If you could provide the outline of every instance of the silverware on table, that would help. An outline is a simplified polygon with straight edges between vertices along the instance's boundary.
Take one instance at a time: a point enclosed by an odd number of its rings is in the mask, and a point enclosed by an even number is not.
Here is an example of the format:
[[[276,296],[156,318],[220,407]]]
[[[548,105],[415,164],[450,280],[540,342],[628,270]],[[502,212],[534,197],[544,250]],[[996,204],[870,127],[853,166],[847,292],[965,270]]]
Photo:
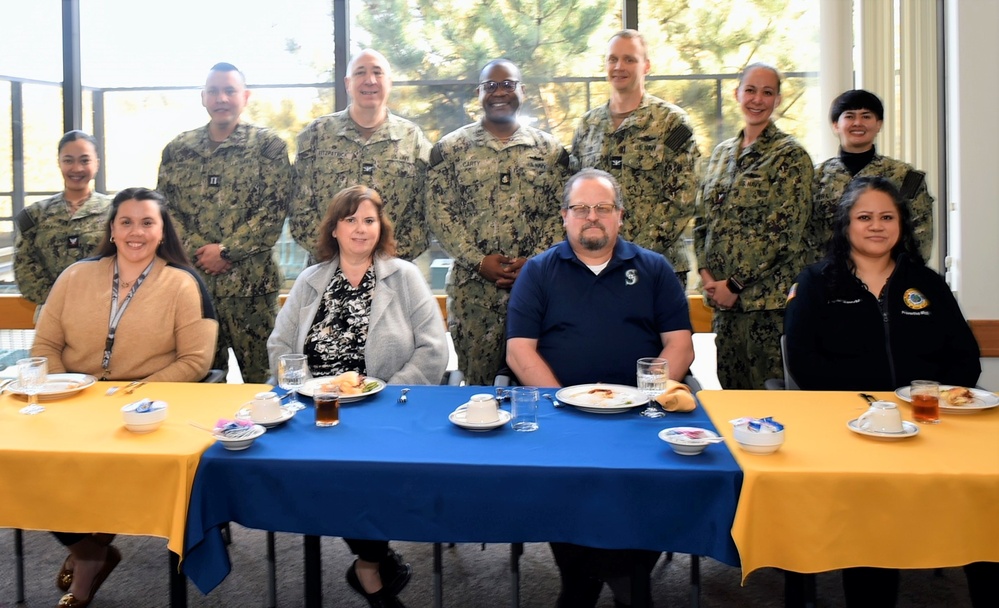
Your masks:
[[[142,381],[137,381],[139,382],[134,382],[125,389],[124,392],[126,394],[131,394],[137,389],[146,384],[146,382]]]
[[[872,403],[878,400],[873,396],[869,394],[863,393],[859,393],[860,396],[865,399],[868,403]]]
[[[105,393],[106,396],[111,396],[115,394],[124,387],[124,394],[130,394],[137,388],[146,383],[142,381],[133,381],[124,386],[113,386],[107,389]]]
[[[410,390],[410,388],[403,388],[398,399],[398,403],[404,404],[407,403],[408,399],[407,394]]]
[[[565,407],[561,403],[554,398],[551,394],[545,393],[541,396],[548,399],[552,402],[552,405],[556,408],[560,408]]]

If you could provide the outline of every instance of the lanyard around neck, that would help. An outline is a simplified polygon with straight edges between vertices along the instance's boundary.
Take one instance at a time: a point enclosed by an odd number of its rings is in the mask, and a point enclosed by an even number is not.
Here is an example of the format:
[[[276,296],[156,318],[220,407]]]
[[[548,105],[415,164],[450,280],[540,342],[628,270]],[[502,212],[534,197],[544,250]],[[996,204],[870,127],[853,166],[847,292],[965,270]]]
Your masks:
[[[112,289],[111,307],[109,323],[108,334],[102,359],[102,366],[103,372],[101,380],[108,380],[110,373],[110,365],[112,350],[114,344],[116,331],[121,318],[135,293],[152,269],[155,262],[155,257],[138,277],[119,307],[119,272],[117,258],[115,262]]]

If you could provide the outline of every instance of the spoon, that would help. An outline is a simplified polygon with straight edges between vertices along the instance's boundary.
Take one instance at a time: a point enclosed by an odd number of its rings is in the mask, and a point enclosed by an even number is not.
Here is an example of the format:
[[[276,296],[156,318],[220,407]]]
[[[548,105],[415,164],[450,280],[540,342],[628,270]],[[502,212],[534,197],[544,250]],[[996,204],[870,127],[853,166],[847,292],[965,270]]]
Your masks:
[[[404,404],[408,402],[408,399],[407,394],[410,390],[410,388],[403,388],[402,390],[401,388],[401,393],[398,399],[398,403]]]
[[[551,394],[545,393],[541,396],[548,399],[552,402],[552,403],[555,408],[560,408],[564,407],[560,402],[555,399],[554,398]]]
[[[859,393],[860,396],[865,399],[868,403],[872,403],[876,401],[877,399],[873,396],[869,394],[863,393]]]

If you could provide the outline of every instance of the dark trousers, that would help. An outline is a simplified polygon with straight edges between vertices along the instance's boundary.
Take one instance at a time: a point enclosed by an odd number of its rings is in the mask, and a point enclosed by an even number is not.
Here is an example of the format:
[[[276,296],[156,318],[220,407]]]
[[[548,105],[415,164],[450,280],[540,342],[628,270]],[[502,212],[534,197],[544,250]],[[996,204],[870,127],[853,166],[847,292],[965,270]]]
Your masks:
[[[359,559],[369,562],[379,563],[388,556],[389,546],[388,541],[375,540],[353,539],[344,538],[350,549]]]
[[[565,543],[552,543],[550,546],[560,572],[561,588],[557,604],[557,608],[589,608],[596,605],[604,582],[610,579],[631,577],[636,565],[641,565],[647,572],[651,572],[661,553],[643,550],[619,550],[601,549]],[[620,602],[616,602],[620,605],[628,605]]]
[[[83,533],[51,532],[58,539],[60,543],[67,547],[72,545],[92,535],[91,534]]]

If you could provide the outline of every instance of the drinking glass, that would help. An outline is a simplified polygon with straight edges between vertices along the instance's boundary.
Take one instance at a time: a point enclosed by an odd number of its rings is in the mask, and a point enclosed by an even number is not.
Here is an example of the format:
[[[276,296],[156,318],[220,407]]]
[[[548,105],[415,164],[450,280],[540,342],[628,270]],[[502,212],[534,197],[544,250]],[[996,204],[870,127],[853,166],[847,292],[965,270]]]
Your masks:
[[[25,409],[25,413],[37,413],[45,409],[38,405],[37,393],[43,388],[47,378],[47,357],[31,357],[18,360],[17,362],[19,387],[28,397],[28,405]]]
[[[648,398],[647,407],[641,412],[642,416],[653,418],[661,418],[667,414],[660,408],[654,398],[666,391],[669,374],[669,365],[667,360],[662,358],[647,357],[638,359],[637,364],[637,386]]]
[[[936,424],[940,422],[939,413],[939,385],[936,381],[920,380],[913,380],[910,385],[910,396],[912,405],[913,419],[917,422],[931,424]]]
[[[338,387],[332,387],[328,389],[319,388],[314,392],[313,399],[315,407],[315,426],[320,427],[331,427],[339,424],[340,396],[340,392]]]
[[[539,389],[535,387],[518,386],[510,389],[511,409],[512,426],[515,431],[532,432],[539,428],[537,416],[539,396]]]
[[[284,354],[279,357],[278,366],[278,374],[279,386],[289,392],[291,396],[286,406],[289,410],[296,411],[306,408],[298,398],[297,392],[304,384],[309,374],[306,354]]]

